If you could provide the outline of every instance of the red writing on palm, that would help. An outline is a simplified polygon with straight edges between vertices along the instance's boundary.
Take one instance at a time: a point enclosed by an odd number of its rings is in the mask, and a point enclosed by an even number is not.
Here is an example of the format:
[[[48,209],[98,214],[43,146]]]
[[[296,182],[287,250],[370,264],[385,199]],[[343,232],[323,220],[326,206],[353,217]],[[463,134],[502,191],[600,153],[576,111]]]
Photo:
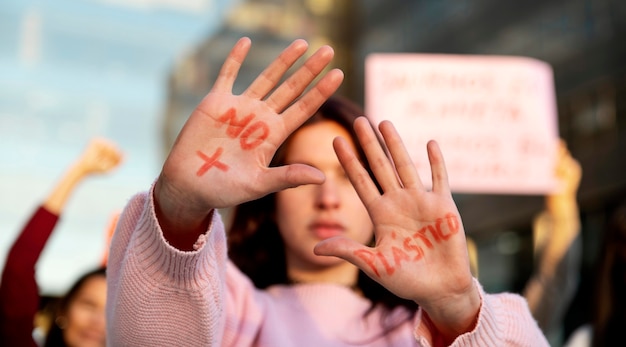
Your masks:
[[[223,114],[217,118],[216,127],[221,128],[224,124],[228,125],[225,132],[228,137],[233,138],[239,138],[240,142],[240,147],[245,150],[250,150],[255,148],[266,140],[270,133],[268,125],[262,121],[257,121],[250,124],[256,116],[253,112],[241,118],[237,118],[237,113],[234,108],[230,108]],[[218,160],[223,151],[223,147],[219,147],[212,156],[208,156],[199,150],[196,153],[204,162],[197,172],[197,176],[201,176],[211,168],[215,167],[223,171],[228,171],[229,166]]]
[[[389,260],[387,256],[378,250],[361,249],[354,251],[354,254],[363,260],[377,277],[381,277],[377,265],[380,263],[388,275],[392,275],[397,268],[401,266],[402,262],[416,261],[420,261],[423,257],[425,253],[421,245],[423,245],[428,249],[433,249],[435,246],[428,236],[429,235],[436,244],[446,241],[453,235],[459,232],[460,228],[460,222],[457,216],[452,213],[448,213],[442,218],[436,219],[435,223],[426,226],[417,231],[410,237],[405,237],[402,241],[402,248],[392,245],[390,249],[393,260]],[[391,239],[397,239],[397,235],[392,232]]]

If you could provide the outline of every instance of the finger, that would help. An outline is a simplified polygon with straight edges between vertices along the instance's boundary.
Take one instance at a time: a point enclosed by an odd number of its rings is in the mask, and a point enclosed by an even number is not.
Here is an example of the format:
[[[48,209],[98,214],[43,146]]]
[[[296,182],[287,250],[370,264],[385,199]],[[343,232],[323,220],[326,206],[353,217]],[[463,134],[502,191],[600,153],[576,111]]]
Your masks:
[[[353,257],[354,251],[361,248],[365,246],[347,237],[343,236],[335,236],[337,237],[332,237],[319,242],[314,248],[314,252],[316,255],[329,256],[333,256],[341,258],[347,260]]]
[[[260,176],[262,178],[259,186],[267,190],[264,194],[274,192],[307,184],[320,184],[324,182],[325,178],[324,174],[318,169],[308,165],[302,164],[291,164],[278,167],[269,168],[267,172]]]
[[[380,197],[380,192],[367,171],[365,169],[360,161],[357,157],[352,146],[344,139],[337,137],[333,142],[333,146],[339,160],[351,183],[354,187],[359,197],[366,207],[370,206],[372,201]]]
[[[423,185],[416,168],[399,134],[391,122],[387,121],[382,121],[379,125],[379,129],[383,137],[388,148],[400,180],[404,187],[409,188],[423,189]]]
[[[316,84],[313,88],[308,91],[300,98],[282,113],[282,117],[286,131],[290,133],[300,126],[303,122],[314,114],[321,106],[338,88],[342,82],[344,76],[342,71],[338,69],[333,69],[324,75]]]
[[[230,52],[228,56],[223,64],[218,76],[211,90],[213,92],[217,92],[232,93],[232,89],[240,68],[248,53],[251,45],[251,39],[244,37],[239,39]]]
[[[380,278],[383,273],[384,275],[384,270],[378,268],[376,261],[376,253],[372,249],[361,244],[351,239],[341,236],[337,236],[319,242],[314,248],[314,254],[322,256],[334,256],[345,260],[353,264],[362,270],[369,276],[375,279]]]
[[[370,166],[377,180],[384,192],[400,188],[401,186],[395,171],[389,159],[383,149],[371,125],[366,117],[358,117],[354,123],[354,128],[360,144],[364,151]]]
[[[306,51],[308,47],[308,43],[305,40],[299,39],[292,42],[252,83],[243,94],[254,99],[262,99],[277,85],[284,74]]]
[[[292,75],[275,90],[266,100],[267,105],[278,113],[282,112],[284,109],[303,93],[303,92],[318,75],[327,67],[334,55],[333,49],[329,46],[322,46]]]
[[[430,140],[427,144],[427,148],[428,156],[431,168],[433,189],[432,187],[433,192],[450,193],[447,171],[445,165],[443,155],[436,141]]]

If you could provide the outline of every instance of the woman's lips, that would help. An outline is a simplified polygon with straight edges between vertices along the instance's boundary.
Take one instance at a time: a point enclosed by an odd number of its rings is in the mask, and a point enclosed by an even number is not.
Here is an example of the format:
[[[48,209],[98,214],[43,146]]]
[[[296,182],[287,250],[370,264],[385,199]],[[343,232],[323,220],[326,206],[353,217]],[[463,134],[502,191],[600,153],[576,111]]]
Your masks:
[[[103,332],[91,330],[86,330],[88,331],[82,331],[81,336],[82,340],[85,342],[94,343],[94,345],[100,344],[104,344],[105,338],[105,333]]]
[[[315,236],[320,239],[325,239],[336,236],[344,234],[345,228],[341,224],[334,222],[314,222],[310,228]]]

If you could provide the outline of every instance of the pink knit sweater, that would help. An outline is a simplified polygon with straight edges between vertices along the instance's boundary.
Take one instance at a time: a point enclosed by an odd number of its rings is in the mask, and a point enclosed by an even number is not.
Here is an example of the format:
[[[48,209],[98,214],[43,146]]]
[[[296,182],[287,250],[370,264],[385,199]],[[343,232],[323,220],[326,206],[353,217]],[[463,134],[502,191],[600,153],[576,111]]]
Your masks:
[[[256,290],[251,281],[228,260],[224,227],[219,214],[215,213],[208,231],[198,239],[194,252],[184,252],[171,247],[164,239],[156,218],[151,192],[136,194],[125,208],[112,241],[108,270],[107,341],[110,346],[264,346],[272,347],[335,346],[430,346],[432,339],[429,322],[419,309],[413,320],[405,320],[407,313],[403,308],[396,309],[385,320],[381,320],[382,310],[377,310],[364,317],[364,313],[370,306],[370,302],[347,288],[330,284],[306,284],[291,286],[274,286],[266,290]],[[514,294],[486,294],[477,282],[482,298],[482,304],[477,325],[473,331],[459,336],[453,346],[549,346],[532,317],[524,299]],[[384,334],[385,327],[395,323],[402,322],[397,328]]]

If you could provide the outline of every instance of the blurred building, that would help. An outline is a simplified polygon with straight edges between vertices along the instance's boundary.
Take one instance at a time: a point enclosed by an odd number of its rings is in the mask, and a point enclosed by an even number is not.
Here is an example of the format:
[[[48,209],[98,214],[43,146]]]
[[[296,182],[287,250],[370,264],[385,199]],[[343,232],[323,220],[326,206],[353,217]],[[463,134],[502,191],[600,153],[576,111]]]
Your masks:
[[[72,1],[5,0],[0,2],[0,193],[0,267],[4,266],[6,254],[32,211],[45,197],[72,160],[78,156],[91,137],[102,136],[114,141],[124,152],[124,164],[114,174],[92,179],[72,196],[37,265],[37,282],[42,293],[54,296],[65,292],[78,276],[100,262],[100,257],[107,245],[103,234],[112,214],[121,209],[133,194],[150,186],[161,167],[161,109],[166,88],[165,80],[174,57],[220,25],[223,14],[238,0],[106,0]]]
[[[458,1],[436,0],[245,0],[231,12],[225,24],[218,33],[209,37],[192,53],[179,59],[170,76],[163,131],[167,150],[190,112],[208,91],[227,53],[238,38],[245,35],[253,38],[252,50],[234,89],[238,93],[294,38],[306,38],[314,48],[328,43],[336,49],[335,67],[341,67],[347,76],[339,92],[363,103],[364,87],[364,63],[366,55],[373,52],[397,52],[516,55],[533,57],[547,62],[553,66],[558,106],[560,134],[583,167],[583,176],[579,196],[583,226],[584,255],[583,284],[596,256],[607,213],[626,196],[626,67],[626,2],[619,0],[580,0],[524,1],[468,0]],[[481,256],[481,270],[486,288],[496,290],[520,290],[532,269],[531,220],[543,208],[543,196],[476,195],[457,194],[456,199],[467,230],[477,242]]]

